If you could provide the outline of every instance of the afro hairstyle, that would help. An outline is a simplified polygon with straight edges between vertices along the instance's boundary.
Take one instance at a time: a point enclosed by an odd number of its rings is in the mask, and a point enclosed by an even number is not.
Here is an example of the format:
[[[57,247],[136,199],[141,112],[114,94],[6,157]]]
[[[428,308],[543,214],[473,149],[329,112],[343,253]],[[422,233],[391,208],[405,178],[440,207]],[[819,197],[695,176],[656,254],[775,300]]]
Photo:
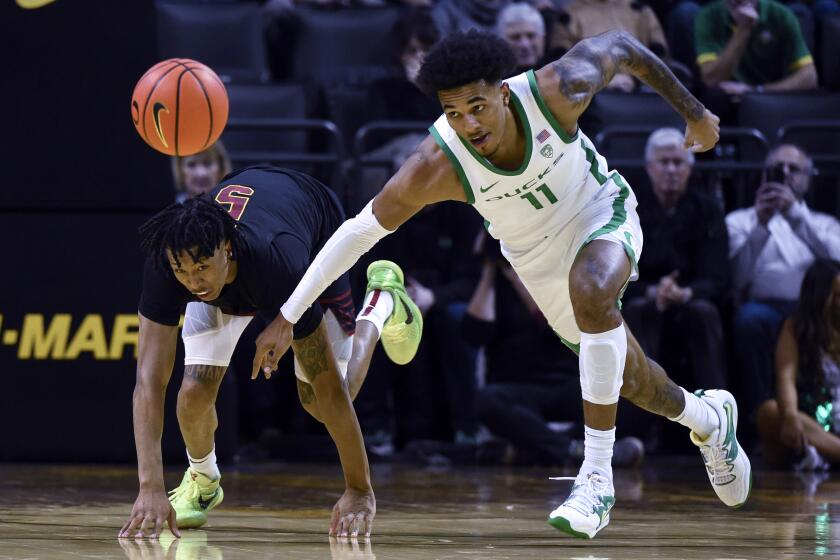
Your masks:
[[[512,74],[516,67],[516,57],[510,46],[501,38],[491,33],[472,30],[466,33],[457,32],[448,36],[436,44],[427,54],[417,77],[418,86],[426,94],[435,98],[438,91],[456,88],[482,80],[488,83],[496,83]]]

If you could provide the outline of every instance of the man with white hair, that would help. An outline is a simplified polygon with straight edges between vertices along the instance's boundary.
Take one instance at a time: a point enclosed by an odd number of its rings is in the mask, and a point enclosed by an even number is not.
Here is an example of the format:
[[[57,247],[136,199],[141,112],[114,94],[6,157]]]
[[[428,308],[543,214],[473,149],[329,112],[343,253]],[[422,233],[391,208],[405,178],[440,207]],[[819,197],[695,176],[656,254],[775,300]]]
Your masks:
[[[539,67],[545,52],[545,24],[541,15],[537,9],[526,3],[513,3],[504,8],[499,14],[496,28],[497,34],[511,46],[516,56],[518,71],[524,71]]]
[[[687,188],[694,161],[694,154],[683,147],[683,133],[674,128],[661,128],[652,133],[648,139],[645,152],[646,169],[651,185],[651,190],[640,189],[638,211],[646,242],[646,258],[640,261],[639,280],[629,285],[625,295],[623,313],[646,353],[669,369],[680,383],[692,385],[726,387],[725,357],[722,326],[718,305],[723,298],[728,286],[727,232],[722,211],[714,199],[697,190]]]

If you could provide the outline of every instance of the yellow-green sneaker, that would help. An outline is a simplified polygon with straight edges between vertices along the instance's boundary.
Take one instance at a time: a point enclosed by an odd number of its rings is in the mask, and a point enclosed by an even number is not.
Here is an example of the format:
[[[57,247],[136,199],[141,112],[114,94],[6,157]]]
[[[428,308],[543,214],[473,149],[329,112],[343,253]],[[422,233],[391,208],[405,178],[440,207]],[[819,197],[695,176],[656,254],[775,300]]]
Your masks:
[[[224,494],[220,484],[220,479],[215,481],[200,473],[188,468],[179,487],[169,492],[169,499],[176,513],[176,518],[179,529],[194,528],[200,527],[206,523],[208,511],[214,508],[222,502]]]
[[[383,347],[388,357],[394,362],[400,365],[408,364],[415,355],[422,337],[423,319],[419,309],[406,292],[403,272],[396,263],[385,260],[379,260],[370,264],[367,270],[367,292],[374,290],[384,290],[389,292],[394,300],[394,309],[384,325],[381,337]]]

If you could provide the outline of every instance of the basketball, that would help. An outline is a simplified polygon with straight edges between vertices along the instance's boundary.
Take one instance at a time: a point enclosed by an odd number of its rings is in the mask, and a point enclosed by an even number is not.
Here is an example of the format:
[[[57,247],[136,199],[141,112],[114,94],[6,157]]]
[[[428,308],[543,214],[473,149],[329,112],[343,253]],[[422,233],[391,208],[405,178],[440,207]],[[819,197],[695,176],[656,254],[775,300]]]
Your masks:
[[[227,122],[229,105],[227,93],[224,85],[215,72],[203,64],[194,60],[178,58],[165,60],[151,67],[140,79],[134,89],[131,102],[131,116],[136,129],[145,142],[154,149],[171,156],[186,156],[198,153],[209,147],[219,138]]]

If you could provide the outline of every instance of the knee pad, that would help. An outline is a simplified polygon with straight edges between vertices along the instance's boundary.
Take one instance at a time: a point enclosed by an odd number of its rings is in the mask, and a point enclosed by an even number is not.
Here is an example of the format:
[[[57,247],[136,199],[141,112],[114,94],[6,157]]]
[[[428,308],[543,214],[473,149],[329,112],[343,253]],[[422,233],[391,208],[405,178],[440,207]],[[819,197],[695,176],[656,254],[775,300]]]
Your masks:
[[[252,319],[250,316],[235,316],[222,313],[219,308],[199,302],[189,302],[186,309],[182,334],[185,351],[185,365],[191,365],[195,364],[227,367],[229,363],[240,336]]]
[[[623,375],[627,351],[627,337],[623,324],[615,329],[603,333],[593,334],[581,333],[581,338],[579,359],[581,391],[583,399],[594,404],[603,405],[615,404],[618,400],[623,382]]]

